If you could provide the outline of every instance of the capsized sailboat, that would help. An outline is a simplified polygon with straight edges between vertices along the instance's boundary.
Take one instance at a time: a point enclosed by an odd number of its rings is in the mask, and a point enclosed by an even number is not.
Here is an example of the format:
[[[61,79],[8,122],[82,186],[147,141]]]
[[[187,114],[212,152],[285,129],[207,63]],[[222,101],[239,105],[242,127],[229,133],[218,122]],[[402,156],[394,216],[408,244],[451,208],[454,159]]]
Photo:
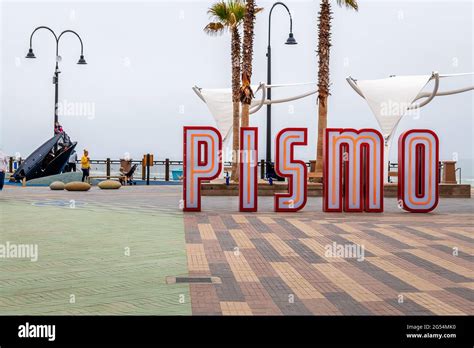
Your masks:
[[[54,175],[62,173],[68,162],[70,156],[74,150],[78,142],[71,142],[69,137],[66,133],[62,132],[57,134],[43,144],[24,160],[20,166],[12,176],[12,181],[21,181],[26,177],[26,181],[47,176]]]

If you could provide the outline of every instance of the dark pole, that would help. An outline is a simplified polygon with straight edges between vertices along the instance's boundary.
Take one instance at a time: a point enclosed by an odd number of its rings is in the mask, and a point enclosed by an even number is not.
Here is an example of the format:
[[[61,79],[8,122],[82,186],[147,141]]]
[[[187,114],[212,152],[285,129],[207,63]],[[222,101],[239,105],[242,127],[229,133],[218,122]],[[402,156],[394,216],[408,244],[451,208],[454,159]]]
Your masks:
[[[170,179],[170,162],[168,158],[166,158],[165,161],[165,181],[169,181]]]
[[[267,123],[266,128],[266,158],[267,166],[266,170],[268,175],[273,175],[274,170],[273,169],[271,151],[272,124],[271,123],[271,104],[267,104],[267,112],[266,119]],[[269,45],[267,49],[267,85],[271,85],[271,46]],[[270,87],[267,91],[267,96],[268,100],[271,100],[272,96]],[[269,29],[270,31],[270,24]]]
[[[107,179],[110,179],[111,173],[111,162],[110,158],[107,158],[106,161],[106,173]]]
[[[268,30],[268,34],[267,59],[267,85],[271,85],[272,81],[271,75],[272,71],[271,66],[271,18],[274,8],[279,5],[283,6],[287,11],[289,15],[290,21],[290,34],[288,39],[287,44],[296,44],[296,42],[293,38],[292,23],[292,18],[291,13],[287,5],[282,2],[275,2],[272,7],[269,14]],[[275,176],[274,167],[272,163],[271,149],[272,135],[271,104],[267,104],[266,131],[266,169],[267,177],[271,176]],[[272,99],[272,89],[268,87],[267,92],[267,99],[270,100]]]
[[[150,160],[151,158],[150,154],[147,154],[146,157],[146,172],[147,170],[146,179],[147,185],[151,184],[150,183]]]
[[[55,129],[56,125],[56,124],[59,120],[58,115],[58,108],[59,96],[58,98],[59,92],[59,76],[60,70],[59,72],[58,62],[56,62],[56,66],[54,75],[53,79],[53,83],[55,86],[55,105],[54,122],[54,126],[53,130]]]

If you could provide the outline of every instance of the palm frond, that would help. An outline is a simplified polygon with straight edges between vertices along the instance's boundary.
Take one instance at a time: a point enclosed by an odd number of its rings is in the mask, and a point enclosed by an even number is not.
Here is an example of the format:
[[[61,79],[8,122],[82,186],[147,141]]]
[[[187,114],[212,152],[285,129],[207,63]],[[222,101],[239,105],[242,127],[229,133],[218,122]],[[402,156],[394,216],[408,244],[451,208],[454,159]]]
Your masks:
[[[205,33],[209,34],[210,35],[218,35],[222,34],[225,30],[226,27],[221,23],[217,22],[210,22],[204,29]]]
[[[221,23],[224,27],[229,28],[240,25],[243,21],[245,16],[246,8],[245,2],[242,0],[222,0],[217,2],[208,9],[208,13],[211,19],[215,23]],[[206,32],[215,33],[210,27],[211,30],[206,30]]]
[[[230,12],[235,16],[236,24],[240,24],[243,20],[245,15],[245,5],[243,1],[241,0],[228,0],[227,7],[228,5],[229,12]]]
[[[351,8],[355,10],[356,11],[358,11],[358,5],[357,0],[337,0],[337,4],[340,6],[344,6],[347,8]]]
[[[226,2],[222,0],[216,3],[209,8],[208,13],[211,17],[213,19],[216,21],[223,23],[227,23],[229,21],[230,17],[230,13]]]

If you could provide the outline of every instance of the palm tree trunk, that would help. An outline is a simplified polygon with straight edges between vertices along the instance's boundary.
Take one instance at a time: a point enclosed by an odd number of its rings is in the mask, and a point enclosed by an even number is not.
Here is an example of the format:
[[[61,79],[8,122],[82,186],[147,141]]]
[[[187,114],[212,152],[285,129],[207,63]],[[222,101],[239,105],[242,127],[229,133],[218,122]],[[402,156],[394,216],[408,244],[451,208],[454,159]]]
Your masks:
[[[239,153],[240,123],[240,84],[241,62],[241,37],[237,26],[233,26],[231,34],[232,36],[231,40],[232,70],[232,91],[233,113],[233,140],[232,169],[231,180],[238,181],[239,173],[238,167],[239,161]]]
[[[254,38],[254,30],[256,5],[254,0],[246,0],[246,13],[244,19],[243,55],[242,62],[242,86],[240,90],[240,100],[242,104],[242,127],[247,127],[249,124],[249,111],[251,102],[254,96],[251,87],[252,66]]]
[[[318,22],[319,38],[318,45],[319,68],[318,75],[318,139],[317,144],[316,171],[317,177],[322,176],[323,166],[323,144],[324,134],[327,127],[327,104],[329,95],[330,75],[329,64],[330,58],[331,36],[331,21],[332,17],[331,6],[328,0],[321,0]]]
[[[239,168],[240,136],[240,102],[233,102],[233,114],[238,116],[237,117],[233,116],[233,128],[232,163],[232,167],[231,180],[237,182],[239,179]]]
[[[250,105],[245,103],[243,104],[242,105],[242,127],[248,127],[249,125],[249,117]]]
[[[315,171],[318,175],[322,174],[323,170],[323,143],[325,130],[327,127],[327,97],[325,98],[319,98],[318,113],[318,131],[317,150],[317,154],[316,167]],[[321,177],[322,180],[322,175]]]

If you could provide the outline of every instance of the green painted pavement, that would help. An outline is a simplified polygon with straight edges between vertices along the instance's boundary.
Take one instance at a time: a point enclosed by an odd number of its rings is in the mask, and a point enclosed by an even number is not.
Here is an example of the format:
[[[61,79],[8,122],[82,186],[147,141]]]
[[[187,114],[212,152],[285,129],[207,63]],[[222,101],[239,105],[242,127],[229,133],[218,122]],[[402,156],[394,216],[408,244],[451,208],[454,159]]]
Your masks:
[[[92,195],[81,201],[79,197],[75,207],[71,208],[67,200],[63,201],[64,207],[54,206],[59,200],[43,199],[0,199],[0,243],[38,244],[38,262],[22,259],[0,259],[0,314],[26,315],[85,314],[99,315],[118,314],[147,315],[191,315],[189,286],[185,284],[166,285],[165,276],[187,274],[183,218],[181,214],[128,206],[118,199],[113,199],[105,205],[95,202]],[[130,256],[125,255],[129,249]]]

